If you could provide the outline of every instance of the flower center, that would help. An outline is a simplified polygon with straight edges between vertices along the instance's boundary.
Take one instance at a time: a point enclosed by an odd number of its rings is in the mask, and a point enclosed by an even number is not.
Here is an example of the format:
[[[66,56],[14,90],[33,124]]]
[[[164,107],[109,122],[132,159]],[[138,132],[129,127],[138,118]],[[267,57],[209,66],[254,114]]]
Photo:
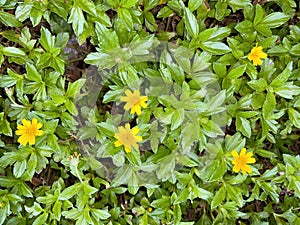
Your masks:
[[[121,138],[121,143],[122,141],[124,145],[128,145],[128,146],[132,145],[132,143],[134,140],[134,135],[130,133],[132,132],[125,132],[127,133],[123,134]]]
[[[258,58],[259,58],[259,52],[258,51],[254,51],[252,54],[253,57]]]
[[[136,96],[132,96],[131,101],[133,106],[134,105],[135,106],[139,104],[140,100],[140,97]]]
[[[247,164],[247,160],[246,157],[242,156],[239,156],[237,162],[239,166],[243,166]]]
[[[26,129],[26,133],[28,136],[32,136],[36,135],[36,130],[37,130],[35,126],[31,126]]]

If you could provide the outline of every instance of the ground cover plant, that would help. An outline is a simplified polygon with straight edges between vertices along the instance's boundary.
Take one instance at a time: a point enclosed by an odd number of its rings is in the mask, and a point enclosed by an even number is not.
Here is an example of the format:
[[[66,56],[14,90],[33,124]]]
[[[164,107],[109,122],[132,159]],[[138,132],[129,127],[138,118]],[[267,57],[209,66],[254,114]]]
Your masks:
[[[295,0],[118,0],[0,0],[0,220],[0,224],[16,225],[73,224],[79,225],[98,224],[120,225],[131,224],[173,224],[177,225],[232,224],[300,224],[300,158],[299,154],[300,104],[300,35],[299,2]]]

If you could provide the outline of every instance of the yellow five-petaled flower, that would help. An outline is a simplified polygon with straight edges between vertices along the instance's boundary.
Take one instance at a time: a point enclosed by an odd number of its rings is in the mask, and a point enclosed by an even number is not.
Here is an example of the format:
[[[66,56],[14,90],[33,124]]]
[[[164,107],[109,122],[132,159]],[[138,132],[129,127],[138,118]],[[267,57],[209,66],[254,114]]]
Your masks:
[[[126,96],[122,96],[120,99],[122,102],[126,102],[125,106],[124,104],[124,109],[127,110],[131,109],[130,112],[130,114],[135,114],[140,115],[141,113],[141,107],[143,108],[147,108],[147,106],[146,102],[148,99],[148,97],[146,96],[140,96],[140,92],[139,90],[135,90],[133,93],[129,90],[127,89],[125,92]]]
[[[36,118],[35,118],[31,121],[24,119],[22,120],[22,124],[24,125],[18,124],[17,126],[16,135],[21,135],[17,140],[21,145],[26,146],[27,143],[29,143],[29,145],[34,145],[35,143],[35,137],[43,135],[43,131],[42,130],[38,130],[43,126],[40,122],[39,124]]]
[[[255,66],[260,65],[262,64],[262,60],[261,59],[267,58],[267,54],[262,51],[263,47],[262,46],[258,46],[258,43],[256,43],[256,46],[252,48],[252,49],[249,55],[248,54],[248,59],[252,61],[253,61],[253,65]]]
[[[136,136],[137,134],[140,130],[136,127],[130,129],[130,125],[131,124],[127,123],[124,128],[123,126],[118,127],[119,133],[115,133],[114,137],[118,140],[114,142],[115,147],[119,147],[123,145],[126,153],[127,153],[131,152],[132,146],[134,149],[138,149],[138,145],[137,142],[141,142],[142,141],[142,137],[140,136]]]
[[[231,153],[234,158],[232,162],[234,164],[233,171],[237,173],[241,170],[242,170],[243,174],[246,174],[246,172],[251,173],[252,171],[251,167],[248,165],[246,164],[251,164],[256,162],[255,158],[252,158],[253,154],[254,153],[250,152],[246,154],[246,148],[243,148],[241,151],[240,156],[234,149]]]

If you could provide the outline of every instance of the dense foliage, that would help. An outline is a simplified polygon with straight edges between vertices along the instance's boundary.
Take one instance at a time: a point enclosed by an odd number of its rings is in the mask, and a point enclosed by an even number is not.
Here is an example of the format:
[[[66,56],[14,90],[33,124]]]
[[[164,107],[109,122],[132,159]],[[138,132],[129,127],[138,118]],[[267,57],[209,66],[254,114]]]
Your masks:
[[[129,224],[155,225],[164,224],[186,225],[223,224],[300,224],[300,158],[299,154],[300,118],[300,35],[299,2],[294,0],[250,1],[246,0],[26,0],[0,0],[0,188],[0,224],[17,225],[72,224],[81,225],[96,224],[122,225]]]

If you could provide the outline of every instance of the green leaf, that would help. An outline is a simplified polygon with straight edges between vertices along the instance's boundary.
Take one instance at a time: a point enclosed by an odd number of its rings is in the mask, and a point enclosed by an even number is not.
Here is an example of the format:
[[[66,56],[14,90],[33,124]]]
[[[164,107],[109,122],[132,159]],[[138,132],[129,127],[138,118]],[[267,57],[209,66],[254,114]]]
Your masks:
[[[68,111],[73,115],[78,115],[78,111],[76,106],[74,102],[72,101],[74,100],[67,99],[65,102],[65,106]]]
[[[196,18],[193,14],[190,9],[186,8],[185,7],[184,14],[184,20],[186,27],[188,33],[192,38],[197,36],[199,32],[199,26]]]
[[[93,53],[88,54],[86,58],[84,59],[85,63],[98,66],[100,70],[103,69],[109,69],[116,65],[116,62],[114,57],[108,54],[104,53],[97,52],[93,52]]]
[[[37,217],[32,224],[33,225],[42,225],[46,223],[48,217],[48,213],[46,212],[44,212],[44,213]]]
[[[248,20],[245,20],[241,22],[236,25],[235,28],[239,33],[253,33],[253,31],[254,31],[252,22]]]
[[[261,149],[257,149],[256,148],[255,153],[263,157],[268,158],[278,157],[277,154],[274,153],[266,150]]]
[[[294,126],[300,129],[300,113],[293,108],[291,107],[289,107],[288,110],[289,119],[290,119]]]
[[[17,20],[14,15],[11,14],[6,12],[0,11],[0,22],[4,24],[5,26],[14,27],[18,27],[22,26],[22,23]]]
[[[71,198],[77,194],[81,189],[82,188],[82,184],[81,183],[77,183],[67,188],[60,194],[59,199],[60,200],[67,200]]]
[[[2,54],[7,56],[16,57],[24,56],[26,55],[25,52],[24,52],[20,49],[13,47],[4,47],[2,50]]]
[[[210,181],[210,182],[214,181],[218,181],[222,178],[226,171],[226,166],[225,161],[218,159],[217,158],[212,160],[211,158],[207,159],[212,161],[206,162],[207,163],[203,169],[197,174],[198,177],[204,181]],[[211,156],[214,157],[216,156]]]
[[[276,87],[274,88],[274,92],[280,96],[285,98],[287,99],[291,99],[295,98],[292,96],[296,95],[299,95],[300,93],[300,87],[296,85],[293,85],[292,82],[288,82],[283,85],[278,87]]]
[[[268,92],[266,96],[266,100],[263,105],[263,114],[264,118],[268,118],[268,117],[274,109],[276,104],[276,99],[273,93],[269,92]]]
[[[14,164],[13,172],[15,177],[18,178],[20,178],[22,176],[26,169],[27,165],[27,164],[26,160],[21,161],[19,163],[19,161]]]
[[[119,5],[123,7],[128,9],[133,7],[137,4],[138,0],[120,0],[120,1]]]
[[[182,128],[181,136],[182,135],[181,141],[181,145],[183,150],[189,150],[194,142],[198,140],[199,138],[199,131],[200,127],[198,124],[192,123],[185,123]]]
[[[256,24],[255,28],[258,32],[266,36],[271,36],[272,34],[272,32],[270,28],[265,24],[262,23],[257,25]]]
[[[293,62],[289,62],[289,63],[286,67],[283,72],[278,75],[277,76],[275,79],[274,78],[270,84],[272,87],[279,87],[283,85],[288,79],[290,76],[293,69]]]
[[[283,13],[279,12],[275,12],[266,16],[262,21],[262,23],[267,25],[267,26],[271,28],[275,28],[280,26],[287,22],[289,20],[289,16],[288,16]]]
[[[61,217],[61,214],[62,202],[58,200],[54,203],[52,210],[53,213],[55,217],[55,219],[59,221]]]
[[[183,189],[182,189],[178,195],[178,196],[175,201],[174,204],[177,204],[187,201],[190,194],[190,192],[189,188],[185,188]]]
[[[198,198],[203,199],[207,201],[211,196],[212,198],[212,193],[204,189],[199,187],[196,184],[195,187],[194,185],[192,189],[193,191],[193,192]]]
[[[166,18],[172,15],[174,12],[170,7],[166,6],[164,7],[158,12],[157,17],[158,18]]]
[[[54,36],[52,36],[49,30],[44,27],[42,27],[41,32],[41,37],[39,41],[40,43],[43,47],[44,48],[49,52],[51,52],[55,45],[55,40]]]
[[[224,200],[226,195],[226,191],[224,186],[222,184],[222,186],[215,194],[212,200],[211,205],[211,209],[213,209],[220,205]]]
[[[221,1],[217,1],[216,6],[215,4],[216,9],[215,14],[215,18],[220,21],[222,21],[226,15],[228,11],[227,6],[228,6],[227,2]]]
[[[231,31],[232,30],[228,27],[213,27],[215,28],[206,29],[208,30],[212,29],[213,31],[210,36],[207,40],[212,41],[221,41],[225,38],[230,35]],[[201,31],[200,35],[202,33]],[[199,39],[202,40],[202,39],[203,38]],[[204,32],[207,30],[203,31]]]
[[[158,5],[160,0],[145,0],[144,3],[144,10],[147,11],[148,11],[152,9],[156,6]]]
[[[264,17],[264,11],[260,4],[256,4],[256,10],[254,19],[253,23],[255,27],[257,25],[260,24]]]
[[[273,201],[277,203],[279,202],[279,195],[276,191],[275,185],[273,183],[269,182],[260,182],[259,186],[263,189],[266,194],[270,196]]]
[[[27,19],[28,19],[30,15],[30,11],[32,10],[32,4],[26,4],[22,5],[18,5],[15,12],[15,18],[20,21],[22,22]]]
[[[245,65],[241,65],[230,70],[228,74],[227,73],[227,78],[230,79],[236,79],[243,75],[246,70],[247,66],[247,64],[243,64]]]
[[[177,205],[174,205],[174,210],[173,208],[174,216],[174,225],[181,224],[180,222],[182,219],[182,212],[181,208],[179,204],[175,204]]]
[[[4,112],[0,113],[0,134],[4,134],[4,135],[12,137],[13,135],[12,128],[11,130],[10,123],[5,119],[3,119],[4,113],[2,113]]]
[[[245,142],[246,142],[245,138],[242,138],[240,133],[238,132],[236,133],[232,136],[227,137],[225,140],[225,145],[226,151],[232,152],[230,151],[234,150],[238,150],[241,149],[245,146]]]
[[[66,94],[67,97],[70,98],[74,98],[75,96],[80,94],[81,89],[85,83],[86,81],[86,79],[82,78],[80,79],[79,79],[72,83],[69,83],[68,88]]]
[[[221,129],[219,125],[218,125],[212,120],[210,120],[206,123],[201,124],[201,125],[203,129],[203,133],[208,136],[214,138],[220,135],[224,135],[224,133],[222,129]]]
[[[178,128],[183,122],[185,113],[184,109],[180,108],[181,109],[174,110],[174,112],[172,116],[171,130],[174,130]]]
[[[52,0],[51,2],[50,0],[48,6],[50,10],[60,16],[65,20],[67,20],[68,12],[66,9],[66,4],[64,2],[55,0]]]
[[[83,33],[84,29],[85,22],[86,24],[85,18],[82,11],[80,7],[76,6],[78,7],[72,7],[68,21],[68,23],[72,23],[72,26],[74,31],[76,35],[77,36],[78,36]]]
[[[262,92],[266,89],[268,85],[267,81],[263,78],[261,78],[257,80],[252,80],[248,82],[248,85],[254,90],[258,92]]]
[[[300,43],[297,44],[292,46],[291,50],[290,48],[290,52],[292,55],[299,56],[300,56]]]
[[[97,188],[93,187],[86,183],[82,183],[82,187],[81,187],[84,194],[89,195],[89,196],[97,192],[98,190]]]
[[[30,21],[32,22],[33,26],[37,26],[41,21],[42,18],[44,14],[44,10],[41,10],[37,8],[33,7],[31,10],[30,15]]]
[[[99,221],[100,220],[104,220],[109,218],[110,217],[111,217],[110,213],[106,210],[98,209],[91,209],[91,215]]]
[[[145,20],[145,24],[148,29],[153,32],[156,31],[158,27],[155,21],[155,17],[154,16],[151,12],[145,11],[144,14]]]
[[[188,7],[190,10],[192,12],[198,9],[203,2],[203,0],[190,0],[188,3]]]
[[[73,7],[75,6],[81,9],[91,15],[95,16],[97,15],[95,5],[93,1],[85,0],[75,0],[75,3]]]
[[[160,208],[158,209],[166,210],[170,208],[171,202],[170,196],[168,196],[162,195],[160,198],[156,199],[152,202],[151,201],[151,206],[155,208]]]
[[[231,51],[231,49],[225,44],[221,42],[217,42],[208,41],[201,43],[200,44],[200,48],[201,48],[209,53],[216,55],[222,55]]]
[[[241,190],[238,186],[232,186],[228,184],[227,183],[225,187],[226,191],[227,197],[228,198],[232,200],[240,207],[242,207],[244,203],[244,202]]]
[[[27,78],[32,81],[41,82],[42,80],[41,74],[39,74],[37,70],[34,65],[33,65],[29,63],[26,64]]]
[[[250,138],[251,134],[251,129],[250,122],[246,119],[242,117],[238,116],[236,118],[236,129],[239,131],[245,136],[249,138]]]
[[[125,8],[118,8],[117,13],[118,11],[118,16],[120,20],[124,21],[128,28],[132,29],[133,27],[133,22],[132,17],[129,10]]]

